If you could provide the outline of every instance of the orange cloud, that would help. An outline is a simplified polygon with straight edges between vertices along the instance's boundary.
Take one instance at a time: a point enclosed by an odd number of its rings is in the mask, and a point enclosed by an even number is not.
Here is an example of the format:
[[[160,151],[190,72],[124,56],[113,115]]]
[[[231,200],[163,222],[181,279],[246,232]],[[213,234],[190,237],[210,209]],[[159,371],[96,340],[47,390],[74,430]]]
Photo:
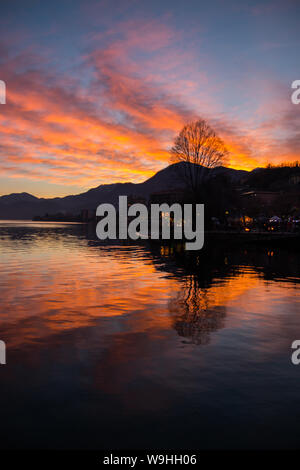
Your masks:
[[[13,57],[6,55],[2,70],[2,78],[7,82],[7,106],[1,108],[0,122],[1,128],[0,166],[2,175],[70,185],[76,184],[84,188],[103,183],[129,180],[142,181],[167,164],[169,160],[168,150],[175,135],[186,122],[201,115],[211,122],[225,141],[231,153],[229,165],[239,169],[251,169],[270,161],[294,160],[299,156],[299,115],[295,108],[287,108],[280,100],[279,108],[284,110],[280,118],[274,119],[271,108],[267,102],[258,109],[253,123],[223,111],[216,99],[204,69],[198,70],[196,65],[191,65],[192,51],[183,52],[177,42],[180,33],[151,20],[147,23],[124,23],[118,30],[91,37],[92,50],[82,58],[82,66],[88,78],[84,86],[77,75],[72,78],[47,72],[46,61],[29,52]]]

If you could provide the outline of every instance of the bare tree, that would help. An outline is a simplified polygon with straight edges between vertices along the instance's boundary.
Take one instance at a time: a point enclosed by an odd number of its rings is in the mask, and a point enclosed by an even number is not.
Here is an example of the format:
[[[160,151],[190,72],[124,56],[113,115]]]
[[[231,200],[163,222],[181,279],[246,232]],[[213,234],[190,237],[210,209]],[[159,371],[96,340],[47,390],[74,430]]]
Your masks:
[[[213,129],[209,126],[205,120],[200,119],[196,121],[185,125],[179,134],[175,139],[174,144],[171,150],[172,162],[183,162],[187,163],[184,167],[184,175],[188,186],[193,193],[197,193],[201,184],[204,175],[207,171],[206,169],[219,166],[225,162],[228,154],[228,152],[223,141],[218,137]]]

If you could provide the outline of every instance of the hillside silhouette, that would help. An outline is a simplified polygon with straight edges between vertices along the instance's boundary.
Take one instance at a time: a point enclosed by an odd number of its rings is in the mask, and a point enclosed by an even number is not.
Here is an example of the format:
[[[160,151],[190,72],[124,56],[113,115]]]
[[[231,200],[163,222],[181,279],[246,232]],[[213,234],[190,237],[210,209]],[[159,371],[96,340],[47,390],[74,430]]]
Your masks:
[[[129,182],[125,183],[103,184],[80,194],[53,198],[39,198],[27,193],[14,193],[0,197],[0,219],[31,219],[36,216],[42,216],[46,214],[64,213],[79,214],[83,210],[95,210],[100,203],[108,203],[117,204],[119,195],[139,197],[148,200],[151,194],[163,191],[186,189],[186,183],[182,176],[184,168],[187,163],[182,162],[173,164],[159,171],[154,175],[142,183],[135,183]],[[214,178],[219,185],[223,185],[225,179],[230,186],[278,191],[287,189],[292,186],[294,191],[298,191],[300,187],[300,166],[275,168],[258,168],[249,172],[220,166],[212,169],[203,168],[206,179]]]

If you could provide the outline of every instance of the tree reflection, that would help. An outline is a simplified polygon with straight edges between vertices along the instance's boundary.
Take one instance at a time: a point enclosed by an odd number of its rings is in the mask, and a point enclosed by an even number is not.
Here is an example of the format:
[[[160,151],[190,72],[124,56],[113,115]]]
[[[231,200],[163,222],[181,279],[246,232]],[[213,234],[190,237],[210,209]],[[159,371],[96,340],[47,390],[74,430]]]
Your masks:
[[[171,300],[169,306],[170,311],[173,318],[173,325],[178,334],[183,337],[187,338],[193,343],[201,345],[208,344],[210,340],[210,334],[224,327],[224,321],[226,314],[226,310],[224,306],[215,306],[211,305],[209,293],[209,288],[202,288],[196,275],[188,275],[183,281],[181,290],[177,293],[176,297]]]

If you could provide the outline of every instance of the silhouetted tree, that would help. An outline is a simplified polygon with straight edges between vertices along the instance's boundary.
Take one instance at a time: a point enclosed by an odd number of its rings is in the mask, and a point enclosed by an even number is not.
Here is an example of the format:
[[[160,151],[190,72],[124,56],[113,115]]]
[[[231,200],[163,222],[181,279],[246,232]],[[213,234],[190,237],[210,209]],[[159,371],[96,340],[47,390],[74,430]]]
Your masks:
[[[228,152],[223,141],[218,137],[213,129],[209,126],[205,120],[201,119],[185,125],[179,134],[175,139],[173,147],[171,148],[172,162],[185,162],[184,169],[184,175],[188,188],[195,194],[197,194],[207,169],[219,166],[225,162]]]

